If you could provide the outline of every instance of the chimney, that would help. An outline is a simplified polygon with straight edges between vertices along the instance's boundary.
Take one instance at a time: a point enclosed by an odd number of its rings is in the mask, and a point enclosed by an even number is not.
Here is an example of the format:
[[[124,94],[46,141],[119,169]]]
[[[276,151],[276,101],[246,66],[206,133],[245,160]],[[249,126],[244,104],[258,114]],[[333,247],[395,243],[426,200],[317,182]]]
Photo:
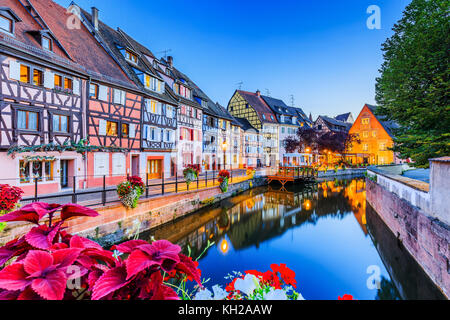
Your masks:
[[[174,67],[173,66],[173,58],[172,56],[168,56],[167,58],[167,62],[170,68]]]
[[[94,27],[94,28],[97,32],[99,29],[99,22],[98,17],[99,11],[96,7],[92,7],[91,10],[92,14],[92,23]]]
[[[257,90],[256,93],[259,98],[261,95],[261,94],[260,90]]]

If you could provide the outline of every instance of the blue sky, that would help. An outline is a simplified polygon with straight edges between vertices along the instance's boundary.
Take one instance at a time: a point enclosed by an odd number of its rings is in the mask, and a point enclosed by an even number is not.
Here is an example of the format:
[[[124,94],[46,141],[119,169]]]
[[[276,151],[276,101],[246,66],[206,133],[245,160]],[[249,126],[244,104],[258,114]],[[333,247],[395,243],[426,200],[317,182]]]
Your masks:
[[[312,112],[314,119],[320,114],[334,116],[341,113],[352,112],[356,118],[365,103],[375,104],[375,80],[382,62],[381,44],[392,34],[391,28],[400,18],[410,0],[282,0],[278,1],[254,0],[138,0],[128,1],[106,0],[76,0],[77,4],[89,11],[95,5],[100,11],[100,19],[115,28],[120,27],[155,53],[171,48],[169,55],[174,56],[174,64],[196,82],[212,99],[226,106],[239,82],[243,82],[242,89],[255,92],[258,88],[264,94],[269,90],[271,96],[284,100],[287,104],[291,104],[291,94],[295,99],[295,105],[301,107],[308,114]],[[381,10],[381,30],[369,30],[365,24],[369,16],[366,11],[370,5],[378,5]],[[71,0],[56,0],[60,5],[67,6]]]

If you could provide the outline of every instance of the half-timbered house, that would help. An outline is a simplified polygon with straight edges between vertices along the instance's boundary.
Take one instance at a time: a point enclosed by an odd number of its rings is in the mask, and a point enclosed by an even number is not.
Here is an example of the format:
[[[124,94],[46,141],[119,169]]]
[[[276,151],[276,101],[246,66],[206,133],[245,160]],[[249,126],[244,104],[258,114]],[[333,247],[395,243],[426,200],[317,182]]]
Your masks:
[[[139,105],[138,111],[134,114],[135,107],[127,113],[121,115],[122,121],[115,121],[112,128],[117,128],[118,136],[130,134],[136,138],[135,153],[131,154],[131,174],[154,179],[170,176],[174,174],[174,163],[176,159],[176,130],[177,126],[176,111],[177,101],[167,93],[164,81],[153,68],[147,56],[153,56],[151,52],[120,29],[114,30],[99,20],[97,8],[92,8],[91,15],[80,8],[84,23],[91,29],[96,39],[105,49],[117,63],[130,80],[139,88],[139,96],[132,96],[127,93],[125,97],[120,93],[114,92],[113,99],[119,101],[126,99],[125,104],[130,107]],[[141,124],[140,130],[122,123],[128,114],[138,117]],[[106,122],[107,136],[112,124]]]
[[[237,90],[230,99],[228,106],[228,111],[232,116],[246,119],[256,129],[260,131],[260,133],[263,137],[264,158],[263,165],[268,166],[276,166],[279,162],[279,125],[274,113],[261,96],[261,94],[259,90],[255,93],[239,90]]]
[[[74,187],[82,187],[84,170],[82,155],[76,151],[73,145],[81,142],[83,134],[83,126],[82,122],[84,69],[76,63],[65,45],[58,38],[30,1],[4,0],[0,9],[0,18],[10,23],[8,28],[0,27],[0,146],[1,152],[0,165],[2,169],[1,182],[19,186],[25,191],[25,196],[35,192],[35,182],[39,182],[39,193],[51,193]]]

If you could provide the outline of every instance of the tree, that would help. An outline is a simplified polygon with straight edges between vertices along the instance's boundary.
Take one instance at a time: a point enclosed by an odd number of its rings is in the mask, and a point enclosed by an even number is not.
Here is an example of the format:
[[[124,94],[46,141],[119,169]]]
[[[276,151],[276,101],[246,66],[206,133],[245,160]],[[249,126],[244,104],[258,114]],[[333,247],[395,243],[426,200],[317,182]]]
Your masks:
[[[402,19],[393,27],[394,35],[383,44],[384,62],[380,70],[381,75],[377,80],[376,88],[377,114],[398,123],[401,128],[394,130],[394,151],[399,153],[401,158],[411,158],[417,167],[428,167],[430,158],[446,156],[450,155],[450,119],[449,88],[450,22],[448,16],[450,9],[450,0],[413,0],[405,10]]]
[[[307,148],[318,151],[320,154],[326,150],[336,153],[342,154],[351,147],[353,143],[358,141],[358,137],[356,135],[345,132],[336,132],[332,131],[328,132],[324,132],[313,128],[303,127],[298,129],[296,137],[287,137],[283,142],[284,147],[288,153],[302,152]]]

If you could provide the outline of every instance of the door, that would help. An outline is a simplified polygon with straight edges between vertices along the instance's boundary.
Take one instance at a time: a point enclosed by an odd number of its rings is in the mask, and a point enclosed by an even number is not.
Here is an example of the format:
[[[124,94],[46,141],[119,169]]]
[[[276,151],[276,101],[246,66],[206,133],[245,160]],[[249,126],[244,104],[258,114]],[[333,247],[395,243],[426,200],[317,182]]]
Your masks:
[[[162,160],[154,159],[150,159],[152,160],[148,160],[148,164],[147,171],[149,179],[161,179],[162,177]]]
[[[140,172],[139,165],[139,155],[133,155],[132,158],[132,175],[135,176],[139,176]]]
[[[69,186],[69,179],[68,175],[69,167],[69,161],[67,160],[60,160],[60,180],[61,188],[68,188]]]

